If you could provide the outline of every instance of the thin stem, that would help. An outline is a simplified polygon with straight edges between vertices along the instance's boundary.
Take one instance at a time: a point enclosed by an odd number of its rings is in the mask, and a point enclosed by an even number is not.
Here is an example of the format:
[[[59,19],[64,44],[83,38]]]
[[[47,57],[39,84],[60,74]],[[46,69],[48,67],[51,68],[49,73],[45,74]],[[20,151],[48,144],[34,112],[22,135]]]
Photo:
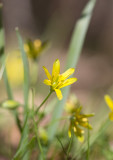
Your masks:
[[[47,100],[49,98],[53,91],[50,91],[46,98],[44,100],[39,106],[36,110],[35,113],[36,114],[37,114],[39,110],[42,106]]]
[[[60,144],[64,153],[66,156],[67,158],[68,156],[62,143],[58,136],[56,136],[56,137]]]
[[[35,115],[34,108],[34,90],[32,88],[32,117],[34,126],[34,130],[36,135],[38,145],[42,156],[42,159],[44,160],[44,156],[42,147],[40,141],[40,140],[37,133],[37,128],[38,130],[37,125],[34,118],[34,113]]]
[[[36,123],[34,119],[34,115],[32,118],[33,118],[33,122],[36,136],[38,145],[43,159],[44,160],[44,156],[42,147],[40,141],[40,140],[37,133],[37,127]]]
[[[13,96],[11,88],[8,80],[6,68],[4,70],[3,79],[4,77],[5,86],[7,91],[8,97],[9,99],[13,99]]]
[[[87,150],[87,160],[89,160],[89,152],[90,142],[90,138],[89,140],[90,136],[90,133],[88,128],[88,132],[87,143],[88,147]]]
[[[19,120],[18,112],[15,110],[14,112],[16,123],[20,132],[22,132],[22,128],[20,118]]]
[[[68,160],[69,154],[71,147],[73,139],[73,134],[70,140],[67,152],[67,156],[66,160]]]

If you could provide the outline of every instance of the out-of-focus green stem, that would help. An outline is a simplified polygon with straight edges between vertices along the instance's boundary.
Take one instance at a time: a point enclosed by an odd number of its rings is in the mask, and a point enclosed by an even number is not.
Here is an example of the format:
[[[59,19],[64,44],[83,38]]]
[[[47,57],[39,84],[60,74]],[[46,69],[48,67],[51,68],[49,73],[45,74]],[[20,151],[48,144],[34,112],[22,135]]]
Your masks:
[[[25,121],[27,116],[29,112],[28,104],[29,94],[29,79],[30,81],[29,74],[29,66],[27,56],[24,50],[24,44],[21,36],[19,32],[18,28],[16,28],[16,32],[18,40],[19,46],[20,49],[23,62],[24,74],[24,83],[23,87],[25,88],[23,88],[24,94],[24,123]],[[27,122],[24,130],[23,137],[21,143],[22,146],[23,141],[26,137],[27,135],[28,137],[29,131],[28,124]],[[30,156],[30,152],[26,152],[26,153],[23,159],[25,160],[29,160]]]
[[[88,128],[87,142],[88,147],[87,148],[87,160],[89,160],[89,154],[90,150],[89,152],[90,146],[90,133]]]
[[[35,112],[35,114],[37,114],[39,110],[47,100],[49,98],[53,91],[50,91],[46,98],[44,100],[38,107]]]

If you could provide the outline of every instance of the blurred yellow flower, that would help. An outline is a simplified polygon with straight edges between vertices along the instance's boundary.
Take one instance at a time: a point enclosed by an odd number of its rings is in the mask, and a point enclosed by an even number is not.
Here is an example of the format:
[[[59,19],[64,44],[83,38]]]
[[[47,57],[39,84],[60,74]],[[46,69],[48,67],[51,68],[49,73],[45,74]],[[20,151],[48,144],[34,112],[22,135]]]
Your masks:
[[[50,86],[51,91],[55,91],[58,98],[60,101],[63,97],[60,89],[66,86],[70,85],[78,80],[76,79],[78,78],[73,78],[67,79],[69,76],[73,74],[75,69],[73,68],[71,68],[66,71],[62,74],[60,74],[60,61],[57,59],[56,59],[53,65],[52,75],[50,75],[50,74],[46,67],[43,67],[43,68],[48,79],[45,79],[44,82],[45,84]]]
[[[24,75],[23,64],[20,54],[21,53],[17,50],[16,50],[11,53],[10,54],[7,59],[6,64],[6,68],[9,81],[10,82],[12,86],[17,86],[21,84],[22,84],[22,83],[24,79]]]
[[[109,95],[106,95],[104,96],[106,103],[110,109],[111,111],[109,114],[109,119],[113,121],[113,101],[110,97]]]
[[[66,103],[65,107],[65,111],[68,113],[72,113],[75,112],[76,108],[80,106],[79,102],[77,98],[74,94],[71,94],[69,98]]]
[[[84,130],[81,128],[85,128],[92,129],[92,126],[89,124],[88,117],[91,117],[95,115],[93,114],[83,114],[81,113],[82,107],[77,107],[74,112],[71,116],[70,119],[70,123],[69,127],[68,132],[69,137],[71,137],[72,133],[72,130],[76,136],[77,137],[79,141],[83,142],[84,140]]]
[[[31,58],[35,60],[39,57],[43,50],[48,46],[48,42],[46,41],[42,43],[39,39],[37,39],[33,41],[32,42],[29,38],[26,43],[24,45],[24,49],[27,54],[29,58]]]

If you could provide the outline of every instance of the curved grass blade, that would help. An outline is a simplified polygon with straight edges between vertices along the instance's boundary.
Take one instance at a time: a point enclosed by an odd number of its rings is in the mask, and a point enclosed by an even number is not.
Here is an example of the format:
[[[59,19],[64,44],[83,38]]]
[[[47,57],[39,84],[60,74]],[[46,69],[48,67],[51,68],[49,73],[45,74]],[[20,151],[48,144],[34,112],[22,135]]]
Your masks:
[[[28,100],[29,86],[29,68],[27,56],[24,50],[23,42],[20,34],[18,30],[18,28],[16,28],[16,31],[19,45],[20,49],[23,62],[24,72],[24,98],[25,106],[25,110],[27,110],[28,104]]]
[[[29,68],[27,56],[24,50],[24,48],[23,41],[19,32],[18,28],[16,28],[16,31],[19,45],[20,49],[23,62],[24,72],[24,87],[23,85],[24,89],[24,122],[25,122],[27,115],[29,111],[28,106],[29,87]],[[22,141],[21,146],[22,148],[23,142],[25,137],[28,136],[29,131],[28,126],[28,124],[26,123],[24,131],[23,137],[21,141]],[[27,152],[23,158],[25,160],[29,160],[30,154],[30,152]]]

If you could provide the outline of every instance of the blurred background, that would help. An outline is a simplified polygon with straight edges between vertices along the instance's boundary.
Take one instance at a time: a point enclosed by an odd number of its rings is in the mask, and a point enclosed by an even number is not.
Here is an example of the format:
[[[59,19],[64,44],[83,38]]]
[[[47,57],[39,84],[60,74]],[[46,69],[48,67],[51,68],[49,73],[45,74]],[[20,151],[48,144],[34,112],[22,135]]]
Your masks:
[[[66,61],[66,57],[68,52],[69,45],[75,24],[80,17],[82,11],[88,0],[47,0],[49,1],[41,0],[22,0],[24,1],[16,0],[2,0],[3,4],[3,22],[5,30],[6,49],[6,53],[11,53],[18,48],[18,43],[15,31],[15,27],[19,27],[19,29],[24,40],[28,38],[35,39],[40,39],[43,41],[50,40],[51,45],[47,51],[39,57],[38,66],[38,81],[36,85],[37,87],[37,92],[41,100],[48,92],[48,87],[44,86],[42,82],[45,77],[42,67],[44,64],[51,72],[52,68],[52,65],[55,59],[59,57],[61,64],[61,72],[63,72]],[[76,69],[74,76],[78,78],[78,82],[72,86],[72,92],[75,93],[80,100],[83,105],[88,105],[93,96],[93,108],[89,110],[95,111],[95,107],[99,107],[98,104],[103,98],[105,93],[109,93],[109,89],[113,93],[111,88],[113,84],[113,25],[113,0],[97,0],[97,1],[90,24],[80,58],[78,63]],[[17,131],[13,132],[16,136],[15,141],[14,139],[15,135],[11,135],[14,145],[17,145],[19,137]],[[16,94],[15,98],[21,101],[22,97],[21,93],[21,89],[15,89]],[[7,97],[5,91],[0,97],[1,100]],[[3,90],[4,87],[1,82],[0,86]]]

